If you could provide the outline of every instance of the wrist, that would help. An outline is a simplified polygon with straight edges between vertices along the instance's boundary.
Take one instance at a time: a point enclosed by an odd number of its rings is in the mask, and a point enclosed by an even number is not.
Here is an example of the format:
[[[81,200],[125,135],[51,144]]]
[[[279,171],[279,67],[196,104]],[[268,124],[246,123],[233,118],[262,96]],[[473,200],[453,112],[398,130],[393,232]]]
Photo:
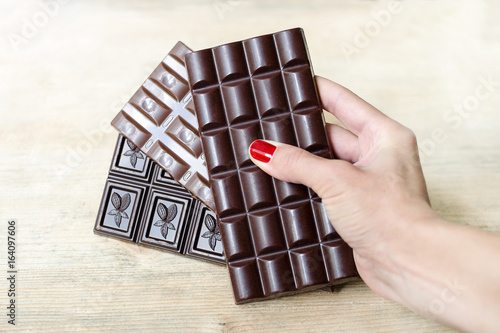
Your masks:
[[[379,284],[385,287],[382,295],[403,305],[427,318],[467,331],[493,331],[500,305],[497,300],[500,295],[500,288],[496,282],[500,280],[500,267],[491,264],[497,262],[500,251],[500,240],[496,235],[445,221],[435,214],[431,217],[411,219],[411,223],[396,232],[400,237],[385,248],[385,255],[381,255],[376,265],[380,279]]]
[[[355,253],[356,262],[363,278],[363,273],[372,275],[364,281],[371,281],[370,287],[379,295],[404,305],[414,311],[426,316],[427,306],[431,299],[440,292],[438,284],[431,273],[435,265],[431,260],[439,250],[440,245],[438,240],[442,235],[447,233],[448,223],[442,219],[427,205],[423,204],[420,208],[418,205],[407,206],[406,212],[396,213],[386,222],[389,226],[381,237],[379,243],[375,245],[368,258],[365,250],[362,255]],[[407,207],[416,207],[413,210]]]

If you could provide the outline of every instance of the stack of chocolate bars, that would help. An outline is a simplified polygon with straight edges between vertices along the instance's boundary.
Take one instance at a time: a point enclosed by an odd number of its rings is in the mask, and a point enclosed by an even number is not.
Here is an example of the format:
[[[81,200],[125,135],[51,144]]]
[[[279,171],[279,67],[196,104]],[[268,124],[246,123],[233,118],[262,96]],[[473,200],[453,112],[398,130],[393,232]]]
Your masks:
[[[322,157],[333,158],[326,135],[324,118],[302,29],[297,28],[193,52],[179,41],[111,123],[121,132],[118,140],[94,230],[98,233],[216,262],[227,263],[235,298],[237,304],[281,296],[343,283],[358,277],[351,250],[335,231],[328,219],[320,199],[312,190],[302,185],[287,183],[270,177],[253,164],[248,155],[248,148],[255,139],[268,139],[297,146]]]

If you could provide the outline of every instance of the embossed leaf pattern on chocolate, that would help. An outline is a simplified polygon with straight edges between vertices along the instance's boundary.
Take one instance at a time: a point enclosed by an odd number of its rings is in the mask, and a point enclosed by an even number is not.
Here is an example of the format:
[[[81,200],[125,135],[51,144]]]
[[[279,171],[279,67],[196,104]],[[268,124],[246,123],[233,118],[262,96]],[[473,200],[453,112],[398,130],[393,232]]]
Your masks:
[[[111,198],[111,202],[115,209],[111,210],[108,214],[110,215],[114,215],[114,219],[115,223],[118,227],[120,227],[122,219],[123,218],[128,219],[129,217],[127,213],[125,211],[128,207],[129,206],[131,201],[131,197],[129,193],[127,193],[122,197],[117,193],[113,193]]]
[[[144,159],[144,155],[143,155],[138,147],[128,140],[126,140],[127,145],[129,146],[130,150],[126,151],[123,155],[125,156],[129,156],[131,165],[135,168],[137,161],[137,159]]]
[[[217,242],[217,241],[221,241],[221,237],[219,228],[214,217],[210,215],[207,215],[204,222],[205,226],[209,229],[200,237],[205,238],[209,238],[209,245],[213,251],[215,249]]]
[[[161,220],[156,221],[153,226],[161,227],[161,232],[162,236],[166,239],[168,234],[168,229],[175,230],[173,223],[171,221],[176,217],[177,213],[177,205],[173,204],[167,208],[166,208],[164,204],[160,203],[157,208],[157,212]]]

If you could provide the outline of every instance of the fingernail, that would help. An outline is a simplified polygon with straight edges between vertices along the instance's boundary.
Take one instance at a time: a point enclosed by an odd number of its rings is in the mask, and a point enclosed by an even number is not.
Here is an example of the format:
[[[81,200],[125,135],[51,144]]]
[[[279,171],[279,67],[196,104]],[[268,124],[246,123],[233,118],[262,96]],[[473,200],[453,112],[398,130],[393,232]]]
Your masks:
[[[256,140],[251,144],[250,149],[250,153],[253,158],[261,162],[268,163],[271,159],[276,150],[277,147],[265,141],[261,140]]]

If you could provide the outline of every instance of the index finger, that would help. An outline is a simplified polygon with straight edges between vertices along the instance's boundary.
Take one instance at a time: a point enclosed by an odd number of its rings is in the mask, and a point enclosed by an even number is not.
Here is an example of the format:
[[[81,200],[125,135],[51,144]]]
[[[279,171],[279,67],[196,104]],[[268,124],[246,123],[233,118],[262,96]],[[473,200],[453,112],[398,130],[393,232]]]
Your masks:
[[[346,88],[340,85],[322,77],[316,75],[316,80],[322,105],[325,110],[331,113],[341,121],[346,127],[350,131],[359,136],[366,126],[376,124],[390,119],[380,111]]]

